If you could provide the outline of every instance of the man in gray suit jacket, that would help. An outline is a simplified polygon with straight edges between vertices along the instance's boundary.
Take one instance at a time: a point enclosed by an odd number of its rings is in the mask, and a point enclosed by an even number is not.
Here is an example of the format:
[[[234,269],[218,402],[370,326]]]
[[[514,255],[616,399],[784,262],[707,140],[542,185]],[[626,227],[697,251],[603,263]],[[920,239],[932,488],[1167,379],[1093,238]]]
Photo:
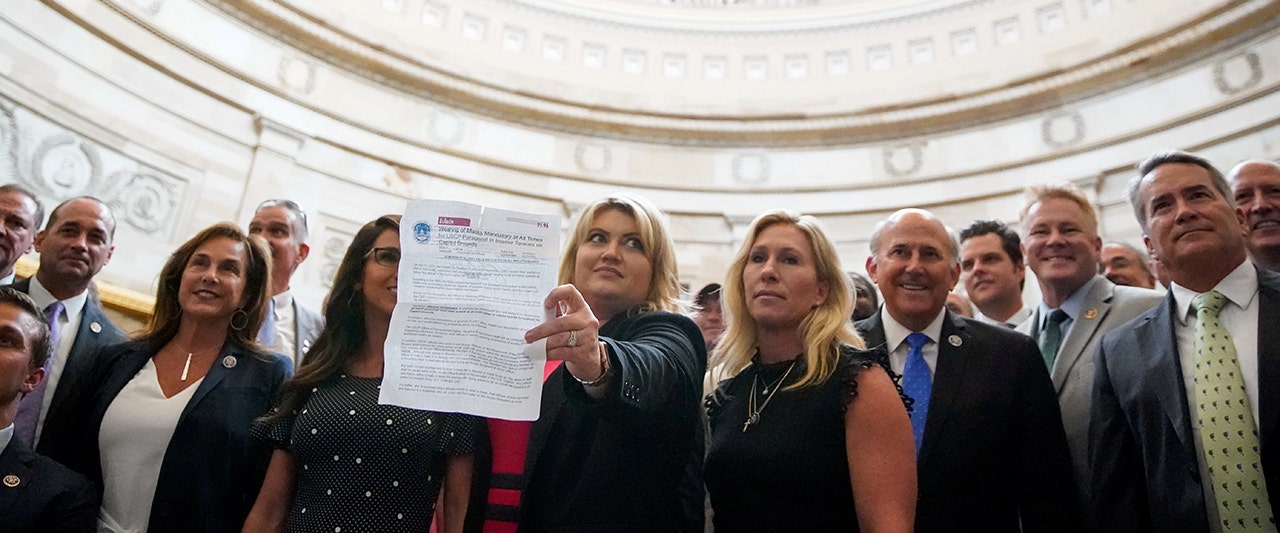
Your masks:
[[[1149,248],[1165,264],[1171,279],[1170,291],[1161,304],[1104,336],[1097,356],[1090,448],[1094,526],[1101,531],[1146,531],[1198,533],[1210,531],[1275,531],[1274,516],[1280,485],[1280,453],[1276,452],[1277,425],[1280,420],[1280,330],[1273,325],[1280,314],[1280,276],[1258,269],[1247,260],[1243,225],[1223,176],[1204,159],[1184,152],[1164,152],[1154,155],[1139,166],[1139,176],[1130,182],[1129,196]],[[1208,299],[1220,304],[1220,311],[1197,309],[1196,301]],[[1224,456],[1241,469],[1220,465]],[[1240,477],[1227,480],[1221,477],[1225,471]],[[1239,412],[1222,411],[1234,404]],[[1241,427],[1222,431],[1225,424]]]
[[[299,304],[290,291],[290,281],[297,268],[309,256],[307,215],[298,203],[289,200],[271,199],[260,203],[248,228],[249,233],[264,238],[271,249],[273,261],[272,280],[272,309],[259,334],[259,340],[273,351],[292,357],[296,369],[302,362],[303,358],[324,326],[323,317]]]
[[[1028,190],[1028,200],[1021,213],[1027,262],[1036,276],[1043,298],[1029,317],[1017,330],[1037,340],[1053,381],[1071,454],[1080,507],[1087,510],[1089,469],[1088,458],[1088,438],[1095,356],[1098,344],[1104,334],[1158,304],[1162,296],[1157,291],[1117,286],[1098,273],[1102,242],[1097,233],[1097,214],[1084,193],[1072,184],[1033,187]],[[1050,318],[1056,314],[1066,318],[1049,328]]]
[[[47,225],[35,236],[34,247],[40,254],[40,265],[33,277],[14,283],[12,287],[29,295],[41,309],[47,310],[57,302],[59,327],[54,342],[54,353],[46,367],[46,382],[42,388],[24,397],[20,403],[16,423],[20,431],[16,437],[37,451],[44,452],[50,443],[66,438],[70,433],[73,413],[68,412],[78,395],[84,393],[83,380],[93,366],[93,356],[100,347],[127,341],[126,335],[110,321],[88,295],[89,284],[112,256],[115,220],[108,206],[95,198],[79,197],[64,202],[51,211]]]

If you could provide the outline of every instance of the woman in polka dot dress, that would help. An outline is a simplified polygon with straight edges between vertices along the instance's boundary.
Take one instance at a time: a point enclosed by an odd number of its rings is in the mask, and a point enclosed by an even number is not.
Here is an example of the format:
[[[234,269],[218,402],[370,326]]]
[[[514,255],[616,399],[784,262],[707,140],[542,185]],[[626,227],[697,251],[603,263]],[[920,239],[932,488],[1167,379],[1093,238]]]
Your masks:
[[[481,421],[466,415],[438,413],[377,404],[383,369],[383,348],[397,295],[397,270],[399,258],[399,216],[387,215],[365,225],[354,238],[338,270],[326,308],[326,325],[296,377],[286,383],[278,409],[258,425],[256,433],[276,447],[260,495],[245,525],[244,531],[354,532],[429,531],[437,499],[443,489],[442,531],[460,531],[469,493],[473,450]]]

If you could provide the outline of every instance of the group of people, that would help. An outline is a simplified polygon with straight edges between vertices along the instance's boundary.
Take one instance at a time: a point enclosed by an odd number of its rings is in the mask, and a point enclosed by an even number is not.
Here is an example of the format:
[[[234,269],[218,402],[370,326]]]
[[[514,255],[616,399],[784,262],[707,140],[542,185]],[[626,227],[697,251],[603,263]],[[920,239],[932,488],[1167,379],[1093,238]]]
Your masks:
[[[92,278],[111,256],[115,222],[109,207],[94,198],[74,198],[54,208],[44,226],[39,200],[17,186],[0,186],[0,267],[34,247],[41,257],[36,275],[0,289],[0,529],[7,531],[699,531],[712,526],[719,531],[1276,531],[1269,488],[1280,473],[1271,445],[1280,399],[1267,388],[1280,376],[1280,333],[1269,325],[1280,309],[1280,165],[1250,161],[1224,176],[1204,159],[1184,152],[1162,152],[1141,163],[1128,195],[1167,293],[1117,285],[1142,258],[1105,261],[1096,212],[1084,193],[1070,185],[1032,187],[1020,218],[1021,233],[998,221],[978,221],[957,234],[925,209],[900,209],[875,226],[866,263],[869,283],[846,274],[826,229],[813,217],[780,208],[754,219],[722,282],[697,292],[691,317],[684,314],[673,244],[661,212],[641,197],[617,194],[588,204],[571,230],[555,287],[543,301],[550,318],[525,333],[525,342],[546,342],[541,411],[533,423],[378,405],[387,334],[397,295],[400,217],[382,216],[357,231],[339,266],[321,316],[301,308],[288,293],[289,278],[308,253],[305,211],[289,200],[265,201],[246,231],[226,222],[206,228],[175,250],[162,269],[151,323],[130,341],[93,301]],[[949,309],[947,300],[961,282],[980,313],[974,320]],[[1035,273],[1043,300],[1026,307],[1020,299],[1027,266]]]

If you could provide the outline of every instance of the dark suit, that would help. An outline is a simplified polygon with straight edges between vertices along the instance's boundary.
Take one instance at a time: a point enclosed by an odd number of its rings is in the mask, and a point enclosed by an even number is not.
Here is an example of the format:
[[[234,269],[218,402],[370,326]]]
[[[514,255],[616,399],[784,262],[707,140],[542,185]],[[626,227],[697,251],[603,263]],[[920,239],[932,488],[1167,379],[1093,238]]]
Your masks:
[[[1054,389],[1036,344],[1029,337],[1000,326],[993,326],[947,313],[937,342],[939,350],[925,430],[917,464],[919,497],[916,514],[916,532],[1005,532],[1078,531],[1078,515],[1070,458]],[[886,344],[881,311],[856,325],[870,347],[891,350]]]
[[[223,349],[180,415],[161,467],[149,522],[149,532],[238,532],[259,491],[272,450],[269,445],[251,436],[252,422],[271,408],[282,383],[292,372],[291,362],[282,355],[256,356],[229,342]],[[72,446],[57,446],[50,455],[102,485],[98,437],[104,415],[117,396],[151,358],[158,347],[137,341],[106,348],[99,355],[86,387],[92,387],[78,406],[77,431]]]
[[[0,455],[0,524],[0,530],[10,533],[83,533],[95,531],[99,505],[97,494],[89,480],[52,460],[32,452],[19,439],[12,439]]]
[[[1116,532],[1145,531],[1198,533],[1208,531],[1204,493],[1176,340],[1174,299],[1171,292],[1160,305],[1106,335],[1098,353],[1090,438],[1090,455],[1092,467],[1093,510],[1099,527]],[[1276,452],[1280,414],[1280,330],[1275,322],[1280,315],[1280,275],[1259,269],[1258,349],[1259,369],[1259,431],[1263,469],[1273,509],[1280,509],[1280,453]]]
[[[492,517],[517,514],[520,531],[608,531],[613,532],[702,531],[704,519],[702,473],[704,431],[701,419],[701,382],[705,369],[705,349],[700,331],[688,318],[668,312],[649,312],[634,316],[617,316],[601,327],[600,338],[607,346],[613,375],[609,396],[599,401],[590,398],[563,365],[554,371],[544,383],[540,415],[530,430],[525,465],[528,480],[476,479],[480,499],[488,488],[516,488],[527,482],[519,508],[487,509]],[[487,475],[486,456],[476,461]]]
[[[114,324],[92,300],[87,297],[81,316],[74,343],[69,351],[56,387],[53,391],[46,391],[46,394],[53,394],[36,448],[38,452],[48,455],[54,442],[67,438],[73,430],[69,421],[72,416],[69,407],[78,401],[77,397],[85,391],[84,379],[94,364],[94,355],[100,348],[128,341],[127,335]],[[30,293],[31,277],[14,283],[12,287],[26,294]]]

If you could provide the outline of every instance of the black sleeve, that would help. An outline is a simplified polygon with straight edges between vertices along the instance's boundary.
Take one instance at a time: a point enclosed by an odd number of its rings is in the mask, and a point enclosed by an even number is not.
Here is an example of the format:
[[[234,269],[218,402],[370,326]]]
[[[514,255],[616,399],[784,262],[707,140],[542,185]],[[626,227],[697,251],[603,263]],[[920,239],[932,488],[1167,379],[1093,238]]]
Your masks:
[[[1073,470],[1057,397],[1053,384],[1036,343],[1026,336],[1018,335],[1023,344],[1019,382],[1021,386],[1020,430],[1022,442],[1018,449],[1020,467],[1019,508],[1024,531],[1053,531],[1074,532],[1080,530],[1080,512],[1078,508]]]

